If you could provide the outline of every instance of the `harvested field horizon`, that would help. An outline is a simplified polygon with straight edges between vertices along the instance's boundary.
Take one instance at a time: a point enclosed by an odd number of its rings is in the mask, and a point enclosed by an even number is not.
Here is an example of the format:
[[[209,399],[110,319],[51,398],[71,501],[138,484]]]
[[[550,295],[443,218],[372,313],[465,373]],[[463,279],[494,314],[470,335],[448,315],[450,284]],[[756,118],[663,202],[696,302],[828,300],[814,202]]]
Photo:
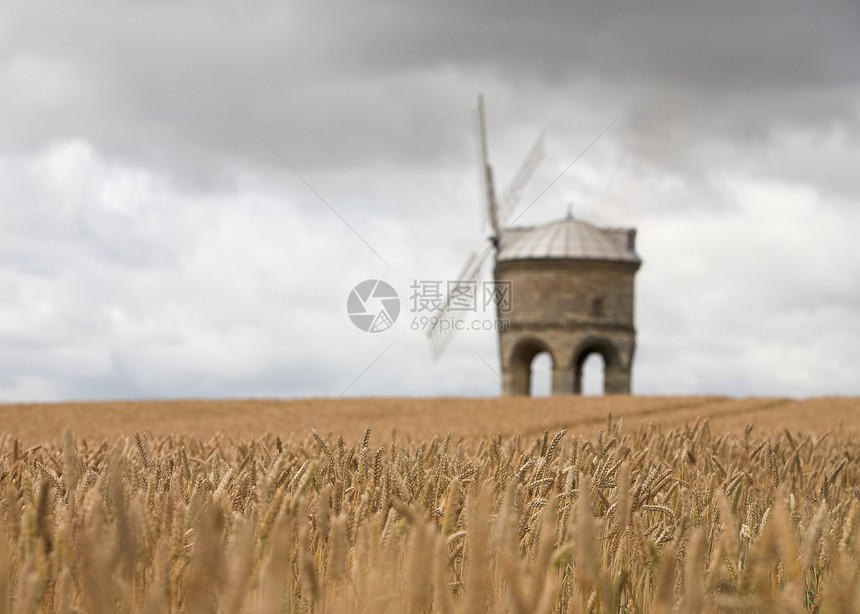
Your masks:
[[[0,431],[28,446],[60,440],[67,427],[82,440],[99,440],[145,432],[158,437],[176,433],[207,439],[219,433],[241,440],[273,433],[283,438],[298,437],[311,431],[353,438],[360,436],[368,425],[381,437],[416,441],[448,433],[461,438],[519,433],[531,435],[563,429],[593,438],[611,415],[614,421],[623,419],[627,430],[651,423],[670,428],[694,423],[698,418],[707,418],[714,433],[741,433],[749,423],[760,432],[785,428],[805,432],[823,432],[837,429],[843,433],[857,433],[860,422],[860,397],[827,397],[803,399],[757,397],[741,398],[714,396],[635,396],[619,395],[595,397],[575,396],[471,398],[419,398],[385,397],[326,399],[262,399],[110,401],[0,404]]]

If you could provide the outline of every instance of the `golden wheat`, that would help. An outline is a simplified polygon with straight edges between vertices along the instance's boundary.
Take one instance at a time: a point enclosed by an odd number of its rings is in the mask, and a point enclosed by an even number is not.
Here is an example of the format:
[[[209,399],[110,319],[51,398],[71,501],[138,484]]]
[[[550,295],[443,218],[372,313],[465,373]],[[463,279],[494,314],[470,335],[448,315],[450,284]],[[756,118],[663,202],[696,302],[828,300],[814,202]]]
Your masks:
[[[777,436],[713,435],[707,419],[672,431],[646,425],[629,432],[611,418],[593,441],[559,431],[554,435],[422,440],[373,444],[369,427],[355,442],[316,433],[288,442],[274,436],[239,441],[220,435],[206,441],[178,434],[156,437],[141,433],[96,444],[66,435],[58,442],[25,449],[11,435],[0,438],[0,612],[214,612],[446,612],[602,612],[854,612],[860,600],[858,537],[860,450],[852,440],[783,430]]]

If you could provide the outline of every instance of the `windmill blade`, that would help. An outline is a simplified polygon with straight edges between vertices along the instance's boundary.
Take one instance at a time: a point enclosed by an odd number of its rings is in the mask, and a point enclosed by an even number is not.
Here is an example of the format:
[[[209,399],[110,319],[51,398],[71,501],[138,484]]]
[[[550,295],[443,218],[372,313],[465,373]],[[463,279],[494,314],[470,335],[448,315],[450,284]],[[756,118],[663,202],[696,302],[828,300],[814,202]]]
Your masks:
[[[470,256],[457,279],[449,288],[445,301],[436,313],[427,334],[434,360],[438,359],[447,347],[456,331],[456,322],[462,320],[469,309],[463,309],[463,298],[468,299],[468,291],[477,292],[478,283],[481,277],[482,267],[487,258],[492,252],[492,244],[488,243],[481,251]]]
[[[514,178],[505,188],[497,216],[497,223],[505,228],[511,216],[518,205],[525,187],[531,179],[545,155],[544,142],[544,132],[541,132]]]
[[[492,170],[488,160],[486,130],[483,96],[479,94],[477,107],[474,113],[474,127],[476,146],[476,162],[481,196],[484,201],[485,221],[493,231],[493,236],[497,236],[499,232],[499,221]]]

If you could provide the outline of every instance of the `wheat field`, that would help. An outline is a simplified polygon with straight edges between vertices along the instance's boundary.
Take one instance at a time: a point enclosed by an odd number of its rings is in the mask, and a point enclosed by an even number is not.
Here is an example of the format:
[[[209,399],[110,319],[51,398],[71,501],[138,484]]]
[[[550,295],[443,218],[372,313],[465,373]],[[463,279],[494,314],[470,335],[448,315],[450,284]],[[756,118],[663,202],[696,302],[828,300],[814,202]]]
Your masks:
[[[92,402],[0,405],[0,430],[14,435],[25,447],[62,439],[65,428],[71,427],[79,438],[99,441],[139,431],[162,437],[179,432],[206,440],[222,432],[239,439],[252,439],[271,432],[285,438],[309,434],[311,427],[321,433],[334,433],[350,439],[359,438],[370,423],[378,440],[396,438],[417,443],[444,434],[471,439],[491,434],[512,435],[541,435],[545,430],[556,431],[564,429],[593,439],[610,414],[616,419],[624,419],[629,429],[653,422],[668,427],[681,427],[700,418],[708,418],[714,433],[742,433],[750,423],[763,432],[784,426],[805,432],[857,431],[860,424],[860,398],[840,397],[806,399],[655,396],[576,396],[477,398],[358,398],[278,400],[184,400]]]
[[[154,428],[96,439],[66,432],[34,442],[7,411],[0,448],[0,613],[7,612],[266,612],[513,612],[682,612],[855,612],[860,601],[858,533],[860,450],[849,427],[858,400],[817,400],[818,430],[778,424],[738,426],[744,418],[791,406],[791,401],[638,400],[633,397],[590,401],[580,429],[534,429],[535,423],[495,424],[459,435],[399,428],[399,418],[370,415],[373,425],[354,433],[351,420],[338,430],[301,430],[246,436],[243,431],[201,436],[193,429],[165,434]],[[537,399],[535,408],[554,421],[552,403]],[[598,422],[596,411],[615,408]]]

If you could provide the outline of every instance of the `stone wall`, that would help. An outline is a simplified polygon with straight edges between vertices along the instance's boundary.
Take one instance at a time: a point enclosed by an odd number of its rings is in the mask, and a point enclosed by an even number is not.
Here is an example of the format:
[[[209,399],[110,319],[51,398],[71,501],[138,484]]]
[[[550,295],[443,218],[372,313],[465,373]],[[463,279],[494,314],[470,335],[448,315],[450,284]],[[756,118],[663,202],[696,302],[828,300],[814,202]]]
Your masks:
[[[553,365],[553,394],[580,393],[582,364],[589,354],[596,351],[603,356],[606,367],[604,385],[605,393],[629,393],[632,362],[635,348],[634,307],[634,279],[639,263],[587,260],[534,260],[498,261],[495,271],[496,281],[511,281],[512,310],[507,313],[500,313],[498,317],[509,321],[509,329],[500,331],[500,348],[505,394],[528,394],[531,360],[542,351],[550,352]]]

